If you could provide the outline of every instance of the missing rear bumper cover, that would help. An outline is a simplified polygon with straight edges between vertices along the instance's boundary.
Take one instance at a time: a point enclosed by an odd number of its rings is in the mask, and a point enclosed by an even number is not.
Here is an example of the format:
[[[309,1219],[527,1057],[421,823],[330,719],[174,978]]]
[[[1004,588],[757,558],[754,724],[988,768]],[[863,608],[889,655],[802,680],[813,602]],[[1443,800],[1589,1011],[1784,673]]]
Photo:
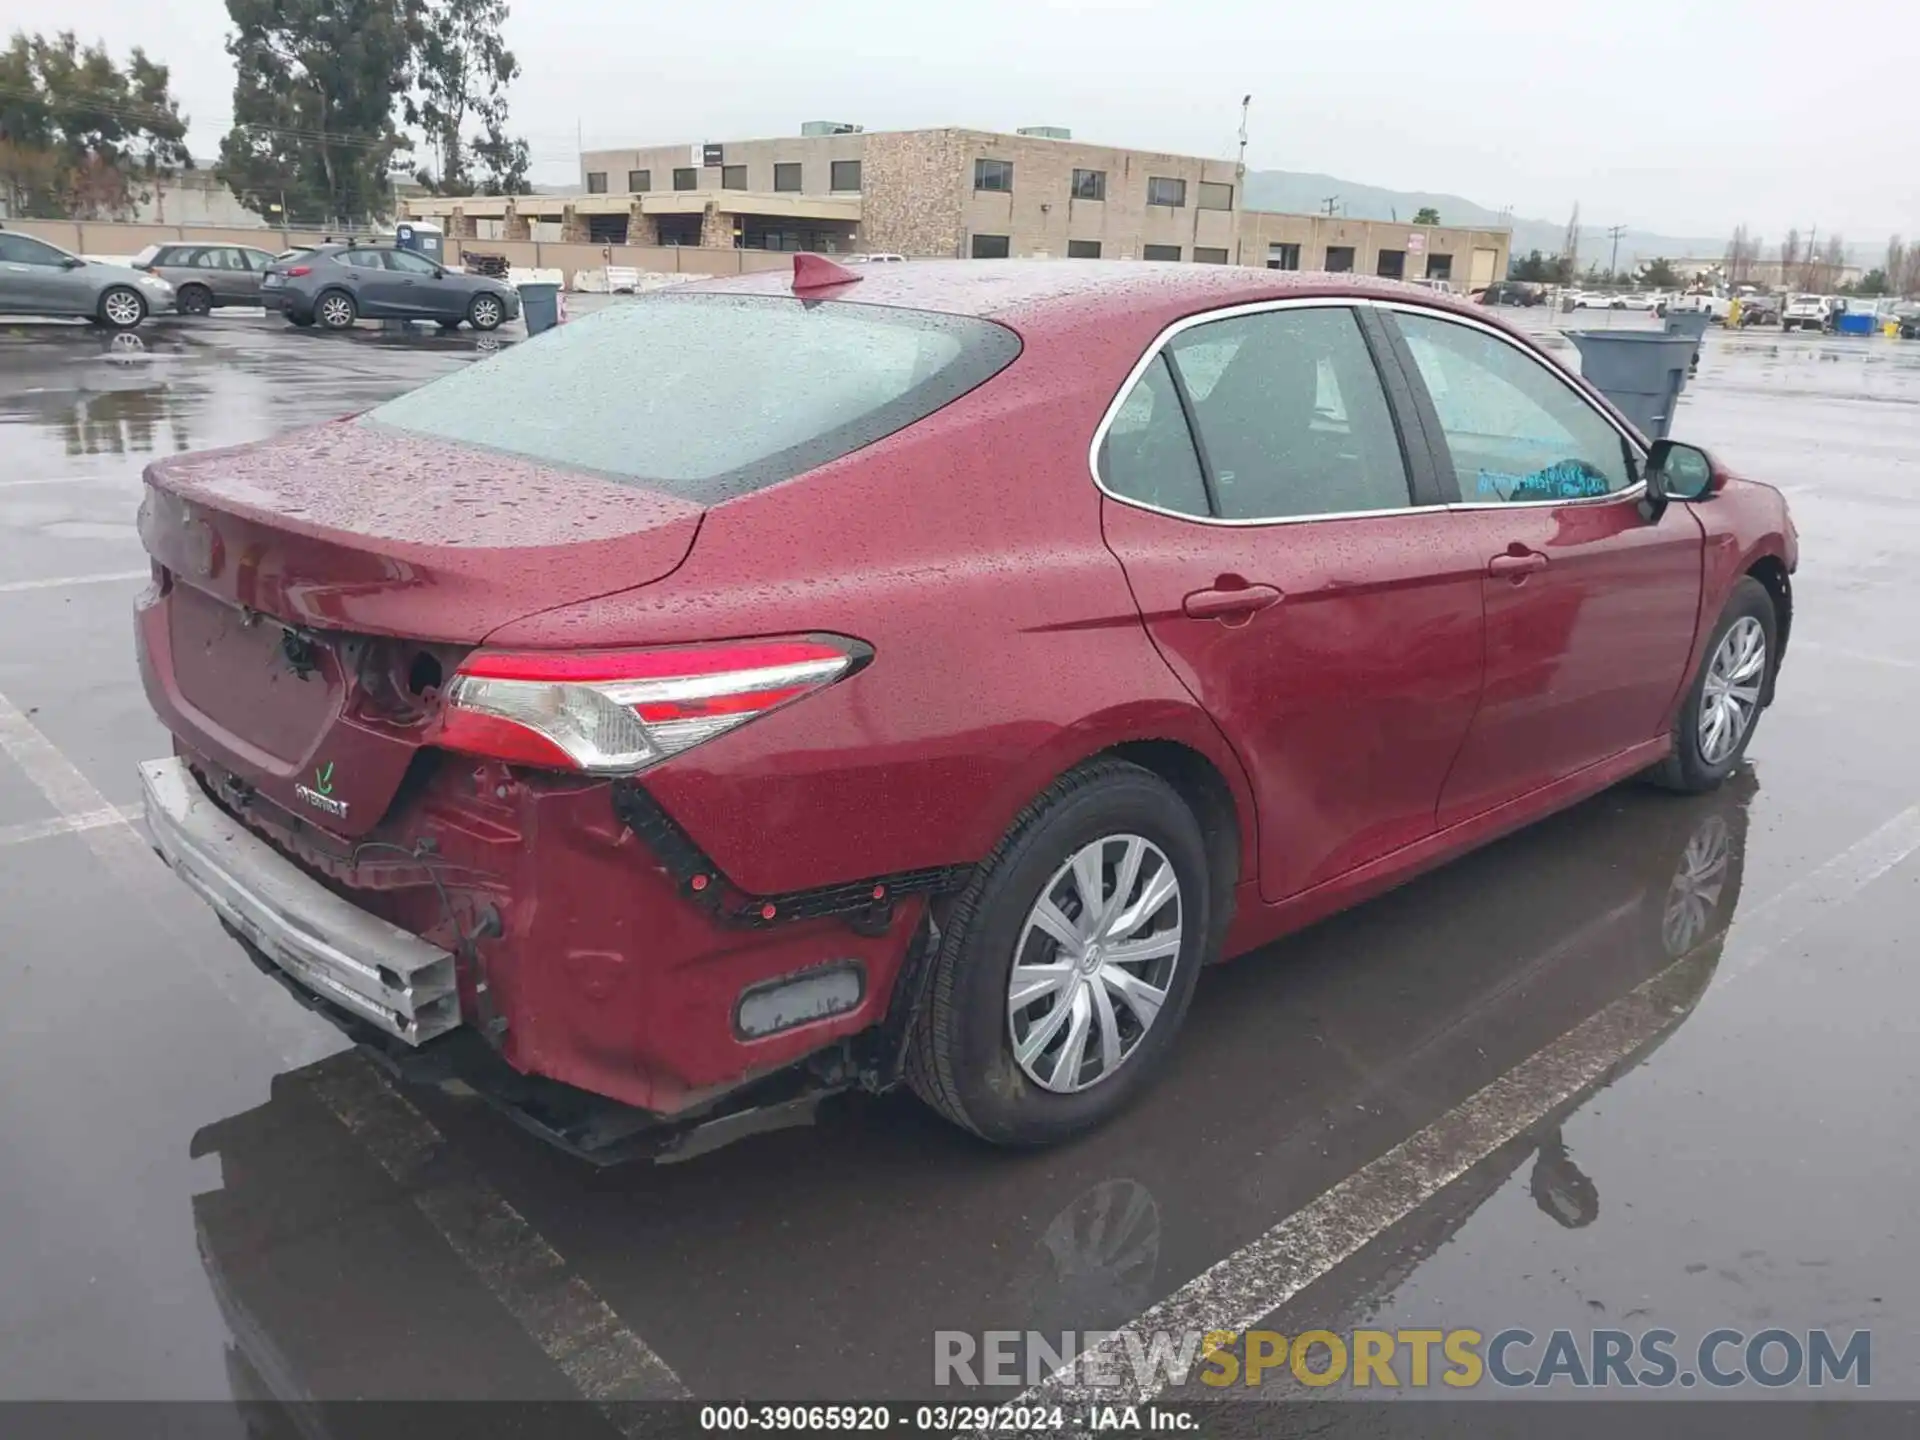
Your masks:
[[[973,873],[970,865],[934,867],[892,873],[863,880],[772,895],[753,894],[732,883],[640,784],[629,782],[613,786],[613,804],[617,817],[653,852],[686,898],[723,924],[745,928],[762,928],[786,922],[827,917],[841,917],[862,934],[880,934],[891,924],[895,902],[906,897],[947,893],[962,889]]]

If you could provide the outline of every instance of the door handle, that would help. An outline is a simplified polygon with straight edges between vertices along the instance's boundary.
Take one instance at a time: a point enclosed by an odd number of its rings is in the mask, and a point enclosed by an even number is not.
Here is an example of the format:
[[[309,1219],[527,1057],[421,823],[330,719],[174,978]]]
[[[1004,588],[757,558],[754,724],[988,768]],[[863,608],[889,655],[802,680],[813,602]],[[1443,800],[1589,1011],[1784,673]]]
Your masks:
[[[1543,569],[1548,565],[1548,557],[1538,552],[1527,551],[1520,553],[1507,553],[1495,556],[1489,561],[1488,571],[1491,576],[1508,578],[1515,584],[1522,583],[1528,575]]]
[[[1244,620],[1282,600],[1282,591],[1268,584],[1242,584],[1235,586],[1218,586],[1189,593],[1183,599],[1183,610],[1188,617],[1199,619]]]

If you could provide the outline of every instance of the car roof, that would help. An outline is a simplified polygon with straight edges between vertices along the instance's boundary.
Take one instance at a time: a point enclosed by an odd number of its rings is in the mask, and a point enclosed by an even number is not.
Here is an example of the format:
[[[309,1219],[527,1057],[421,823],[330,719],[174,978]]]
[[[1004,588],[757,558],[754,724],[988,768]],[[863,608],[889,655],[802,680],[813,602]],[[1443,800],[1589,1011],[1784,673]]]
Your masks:
[[[1349,273],[1269,270],[1227,265],[1099,260],[1031,259],[910,261],[886,266],[858,266],[858,283],[810,292],[808,298],[885,305],[1002,320],[1023,329],[1053,320],[1078,323],[1091,312],[1177,314],[1285,298],[1350,297],[1406,300],[1479,318],[1482,312],[1435,289]],[[668,292],[792,295],[792,271],[782,269],[675,286]]]

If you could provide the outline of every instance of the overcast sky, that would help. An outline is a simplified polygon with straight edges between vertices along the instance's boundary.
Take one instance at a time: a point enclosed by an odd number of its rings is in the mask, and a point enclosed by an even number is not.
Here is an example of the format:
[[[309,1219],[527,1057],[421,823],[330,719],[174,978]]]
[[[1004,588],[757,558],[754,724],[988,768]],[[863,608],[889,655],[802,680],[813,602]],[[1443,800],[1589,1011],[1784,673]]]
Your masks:
[[[1707,237],[1744,221],[1774,242],[1790,224],[1865,240],[1920,231],[1920,22],[1907,0],[1620,0],[1601,6],[1482,0],[1317,0],[663,0],[517,0],[507,35],[526,72],[512,91],[512,125],[532,143],[536,181],[577,182],[576,135],[592,147],[794,134],[803,119],[849,120],[879,130],[950,124],[1000,130],[1035,124],[1069,125],[1078,139],[1230,157],[1243,93],[1254,95],[1248,159],[1253,168],[1327,172],[1352,182],[1453,193],[1530,218],[1563,219],[1577,199],[1585,221]],[[10,0],[2,27],[73,28],[122,52],[136,42],[172,67],[196,154],[212,155],[230,118],[232,70],[218,42],[229,26],[222,0]]]

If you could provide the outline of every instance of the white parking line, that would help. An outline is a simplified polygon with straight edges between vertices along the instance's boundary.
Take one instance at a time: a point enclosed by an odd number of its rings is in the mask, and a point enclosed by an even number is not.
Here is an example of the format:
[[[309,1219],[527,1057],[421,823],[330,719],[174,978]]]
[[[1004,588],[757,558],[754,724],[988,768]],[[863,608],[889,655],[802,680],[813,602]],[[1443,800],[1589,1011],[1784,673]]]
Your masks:
[[[63,820],[69,821],[110,875],[138,898],[160,883],[173,884],[141,834],[120,820],[119,811],[4,693],[0,693],[0,751],[10,757]],[[202,925],[184,926],[169,905],[144,906],[143,924],[167,933],[243,1016],[246,1022],[290,1067],[310,1063],[324,1053],[320,1026],[285,1003],[276,986],[234,985],[236,974],[210,957],[228,953],[207,943],[216,934],[209,920]],[[113,812],[116,822],[91,824],[103,812]]]
[[[151,567],[145,569],[108,572],[20,581],[0,582],[0,594],[65,588],[70,587],[151,579]]]
[[[1111,1336],[1096,1349],[1114,1375],[1128,1374],[1127,1355],[1141,1352],[1153,1332],[1245,1331],[1409,1215],[1458,1177],[1581,1091],[1673,1022],[1660,998],[1661,982],[1692,957],[1684,957],[1621,998],[1178,1289]],[[1835,907],[1920,850],[1920,806],[1916,804],[1764,904],[1737,918],[1712,983],[1722,986],[1786,947]],[[1123,1396],[1084,1382],[1085,1357],[1079,1357],[1021,1396],[1018,1403],[1052,1406],[1098,1403],[1145,1403],[1165,1388],[1161,1376]]]
[[[1862,651],[1811,641],[1796,642],[1795,650],[1810,650],[1814,652],[1865,663],[1908,669],[1920,670],[1920,660]]]
[[[0,827],[0,848],[125,822],[139,817],[139,807],[128,806],[119,809],[107,808],[92,812]]]
[[[414,1189],[413,1201],[460,1258],[587,1399],[609,1407],[635,1400],[686,1398],[689,1393],[674,1373],[501,1196],[449,1156],[445,1138],[412,1104],[390,1087],[355,1053],[330,1056],[307,1075],[323,1101],[395,1181]],[[0,692],[0,746],[60,815],[60,820],[11,829],[81,833],[103,866],[136,896],[153,883],[173,884],[139,833],[5,694]],[[231,975],[208,956],[232,953],[223,946],[209,947],[211,920],[201,934],[180,926],[164,906],[147,906],[143,923],[167,931],[291,1069],[308,1066],[339,1043],[330,1030],[305,1017],[275,986],[260,980],[235,990]],[[609,1408],[606,1416],[623,1434],[644,1422],[644,1412]]]
[[[449,1154],[446,1139],[427,1118],[356,1053],[331,1058],[309,1072],[308,1081],[321,1100],[397,1183],[411,1192],[411,1200],[442,1238],[586,1399],[603,1406],[690,1397],[679,1377],[567,1264],[563,1257],[489,1184]],[[607,1411],[616,1429],[627,1429],[621,1411]]]

